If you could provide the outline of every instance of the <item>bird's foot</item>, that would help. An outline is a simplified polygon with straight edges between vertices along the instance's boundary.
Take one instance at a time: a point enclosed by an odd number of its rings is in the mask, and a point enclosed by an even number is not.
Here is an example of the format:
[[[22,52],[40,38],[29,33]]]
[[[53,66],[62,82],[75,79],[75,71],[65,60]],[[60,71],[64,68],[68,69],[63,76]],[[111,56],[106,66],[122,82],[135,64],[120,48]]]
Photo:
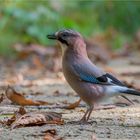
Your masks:
[[[81,97],[79,100],[73,103],[68,106],[66,106],[66,109],[76,109],[74,108],[78,107],[79,103],[80,105],[81,99]]]
[[[76,122],[79,124],[87,124],[89,122],[85,119],[87,118],[83,118],[80,120]]]

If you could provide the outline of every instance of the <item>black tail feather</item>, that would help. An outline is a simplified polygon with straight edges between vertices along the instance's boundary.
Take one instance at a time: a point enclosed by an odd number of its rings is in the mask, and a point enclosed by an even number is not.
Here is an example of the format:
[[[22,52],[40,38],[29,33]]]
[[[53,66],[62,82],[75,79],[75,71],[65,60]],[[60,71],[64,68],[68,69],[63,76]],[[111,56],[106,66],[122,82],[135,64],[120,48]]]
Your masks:
[[[132,89],[128,89],[122,92],[124,93],[133,95],[140,96],[140,91],[139,91]]]

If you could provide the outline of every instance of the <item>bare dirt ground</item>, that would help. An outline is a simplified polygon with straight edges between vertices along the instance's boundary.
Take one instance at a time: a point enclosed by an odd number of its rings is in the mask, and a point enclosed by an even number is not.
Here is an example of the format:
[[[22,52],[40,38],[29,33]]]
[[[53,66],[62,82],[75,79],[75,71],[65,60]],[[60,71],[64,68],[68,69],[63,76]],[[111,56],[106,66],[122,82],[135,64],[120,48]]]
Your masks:
[[[4,93],[4,84],[10,83],[18,90],[23,92],[25,96],[31,99],[47,101],[53,103],[52,105],[42,106],[25,106],[25,108],[28,112],[37,111],[48,112],[46,111],[61,113],[64,121],[63,125],[52,125],[47,124],[40,126],[20,127],[22,128],[11,129],[6,126],[0,125],[0,140],[40,140],[44,139],[44,135],[42,132],[48,129],[56,129],[58,136],[65,140],[95,140],[94,137],[98,140],[140,140],[140,97],[132,96],[127,96],[136,103],[134,105],[127,106],[124,104],[119,104],[113,109],[103,110],[99,110],[93,111],[90,119],[88,124],[79,124],[75,122],[80,119],[85,111],[86,107],[85,103],[81,102],[79,106],[74,109],[68,110],[63,107],[78,100],[79,98],[74,92],[67,84],[64,79],[61,73],[54,74],[50,74],[43,75],[41,81],[39,76],[34,77],[40,73],[37,73],[33,71],[25,74],[24,71],[26,69],[24,65],[20,65],[20,70],[15,72],[10,67],[10,74],[7,66],[2,68],[0,72],[1,74],[1,82],[0,80],[1,88],[0,93]],[[131,65],[129,62],[133,60],[134,62],[136,58],[121,58],[116,60],[111,61],[108,66],[114,70],[112,71],[122,79],[130,83],[134,82],[136,86],[140,87],[140,74],[135,74],[140,72],[140,65]],[[3,119],[4,114],[11,114],[20,107],[10,102],[5,102],[3,101],[0,105],[0,119]],[[27,82],[22,76],[18,75],[17,81],[14,76],[20,72],[24,75],[24,73],[29,80],[35,80],[30,86],[26,86]],[[111,100],[111,102],[115,103],[121,100],[119,98],[115,98],[115,100]],[[23,86],[19,86],[18,83],[24,83]],[[8,72],[7,76],[3,76],[5,72]],[[13,77],[13,80],[9,80],[9,77]],[[125,73],[123,77],[120,73]],[[28,75],[32,75],[33,76],[29,78]],[[6,80],[4,79],[8,79],[8,83]],[[104,66],[101,67],[105,68]]]

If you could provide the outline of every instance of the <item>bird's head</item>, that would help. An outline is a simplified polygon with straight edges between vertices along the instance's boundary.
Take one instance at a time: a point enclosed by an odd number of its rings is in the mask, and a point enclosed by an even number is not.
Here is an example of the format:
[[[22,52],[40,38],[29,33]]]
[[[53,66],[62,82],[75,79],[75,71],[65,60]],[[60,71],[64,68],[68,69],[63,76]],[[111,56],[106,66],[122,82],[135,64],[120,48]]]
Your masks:
[[[84,41],[81,35],[79,35],[81,34],[73,30],[69,29],[62,29],[64,30],[59,30],[59,31],[53,34],[47,35],[48,39],[52,39],[57,40],[61,43],[61,46],[66,46],[70,48],[72,48],[79,45],[78,44],[78,43],[82,44],[83,43],[84,45]]]

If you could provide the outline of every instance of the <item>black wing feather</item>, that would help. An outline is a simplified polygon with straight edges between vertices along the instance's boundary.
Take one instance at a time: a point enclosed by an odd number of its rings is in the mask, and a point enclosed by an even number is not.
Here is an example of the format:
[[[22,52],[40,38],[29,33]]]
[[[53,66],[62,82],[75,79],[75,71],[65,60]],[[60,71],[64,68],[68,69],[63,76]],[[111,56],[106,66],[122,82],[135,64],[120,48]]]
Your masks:
[[[106,75],[102,75],[102,76],[96,78],[98,81],[103,82],[107,82],[108,81]]]
[[[110,74],[108,73],[104,74],[106,75],[101,75],[103,76],[96,78],[99,80],[97,81],[103,82],[107,82],[109,77],[110,80],[111,78],[111,83],[121,86],[127,86],[124,84],[116,78]]]

